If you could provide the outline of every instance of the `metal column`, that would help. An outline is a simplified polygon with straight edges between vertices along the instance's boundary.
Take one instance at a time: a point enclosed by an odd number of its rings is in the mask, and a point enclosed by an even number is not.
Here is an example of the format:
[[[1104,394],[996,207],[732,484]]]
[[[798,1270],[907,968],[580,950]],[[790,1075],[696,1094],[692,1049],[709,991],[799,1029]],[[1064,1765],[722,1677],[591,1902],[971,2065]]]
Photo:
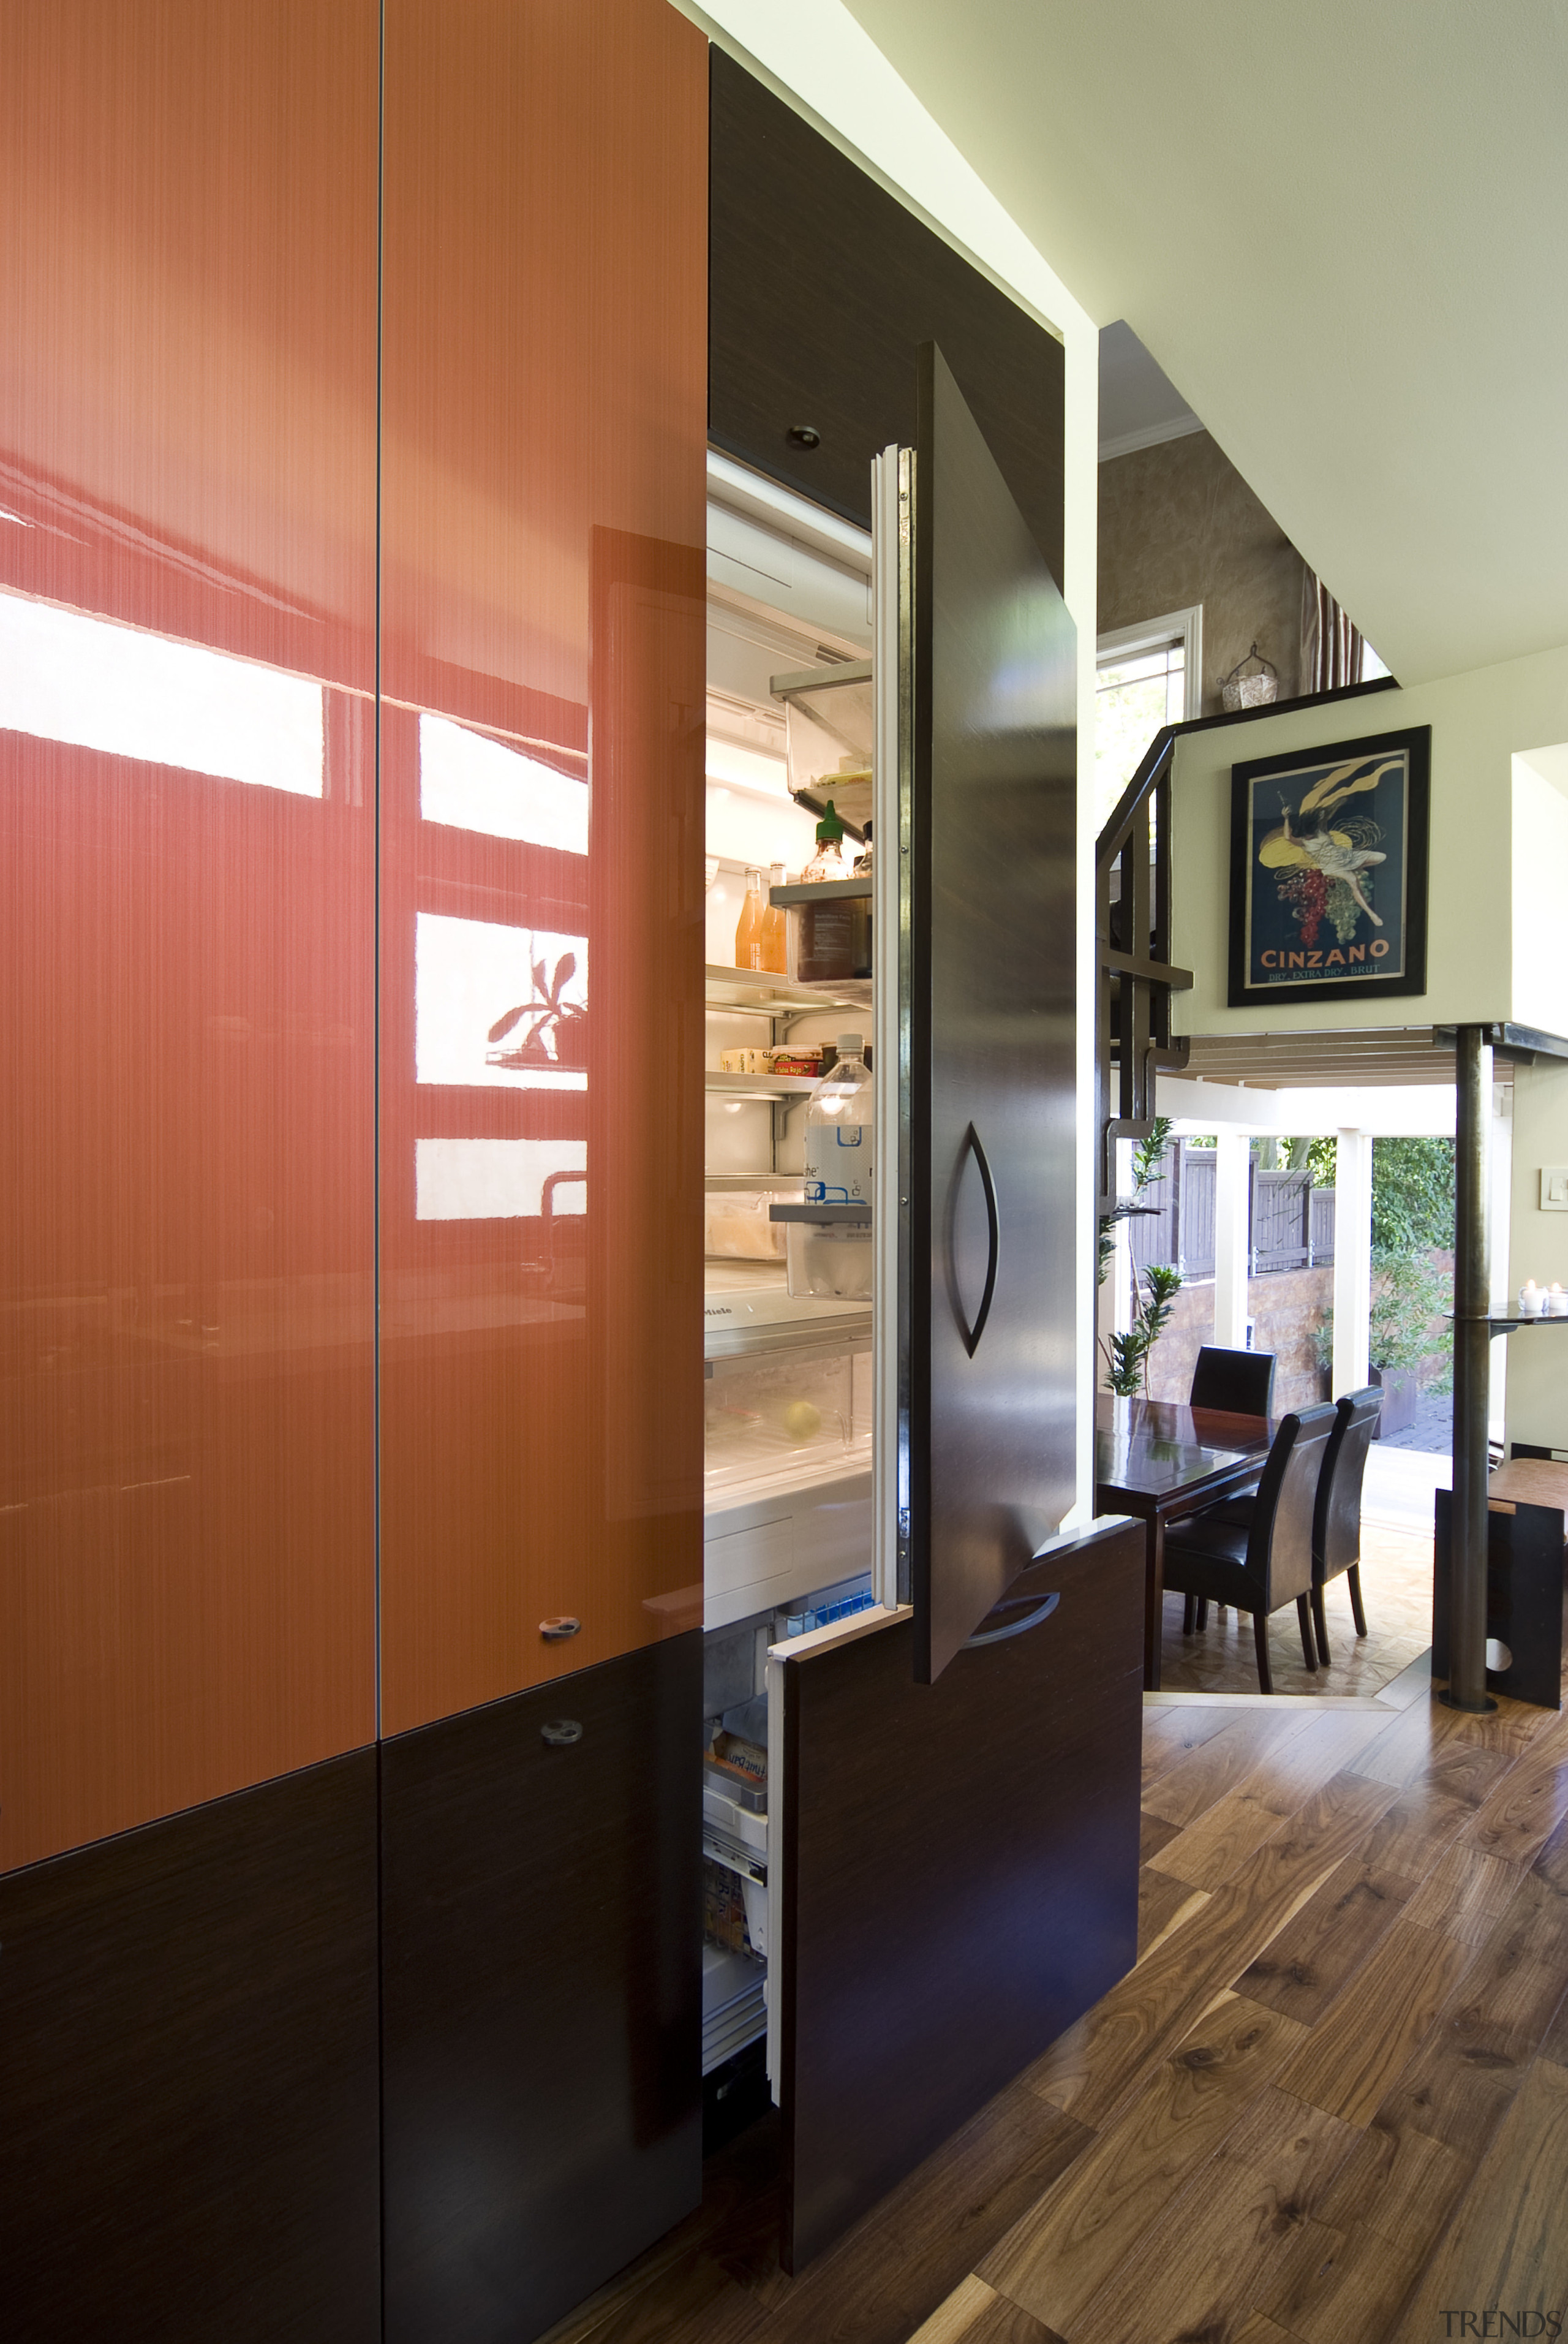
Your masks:
[[[1497,1706],[1486,1692],[1488,1514],[1487,1500],[1491,1296],[1487,1241],[1487,1159],[1493,1058],[1486,1027],[1464,1025],[1456,1033],[1455,1253],[1453,1339],[1452,1522],[1450,1602],[1450,1683],[1442,1697],[1448,1705],[1472,1713],[1491,1711]]]

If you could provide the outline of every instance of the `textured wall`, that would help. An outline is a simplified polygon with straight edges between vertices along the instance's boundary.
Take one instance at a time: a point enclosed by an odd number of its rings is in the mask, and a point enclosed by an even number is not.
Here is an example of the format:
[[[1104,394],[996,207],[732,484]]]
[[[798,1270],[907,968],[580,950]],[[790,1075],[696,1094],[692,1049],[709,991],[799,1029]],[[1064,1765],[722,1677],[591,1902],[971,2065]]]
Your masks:
[[[1104,462],[1099,469],[1099,631],[1103,633],[1200,603],[1203,606],[1203,714],[1220,712],[1221,681],[1256,640],[1261,652],[1279,670],[1281,699],[1300,691],[1301,591],[1306,565],[1210,435],[1201,431]]]
[[[1319,1268],[1275,1273],[1248,1280],[1248,1309],[1255,1323],[1255,1348],[1276,1354],[1275,1411],[1312,1405],[1323,1396],[1313,1338],[1332,1301],[1332,1268]],[[1176,1298],[1171,1318],[1150,1359],[1150,1395],[1156,1399],[1184,1402],[1189,1395],[1199,1348],[1213,1337],[1213,1282],[1206,1280],[1185,1287]]]

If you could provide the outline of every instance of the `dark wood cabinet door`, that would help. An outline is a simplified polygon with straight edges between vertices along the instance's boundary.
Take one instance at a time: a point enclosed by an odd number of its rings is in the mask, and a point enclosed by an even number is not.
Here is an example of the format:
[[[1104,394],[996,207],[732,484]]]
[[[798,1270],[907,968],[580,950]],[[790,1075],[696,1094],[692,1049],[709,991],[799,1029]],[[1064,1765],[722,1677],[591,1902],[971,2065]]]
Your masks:
[[[682,2217],[700,2198],[699,1804],[701,1638],[692,1632],[391,1741],[383,1746],[384,2156],[387,2344],[526,2344]]]
[[[1143,1562],[1141,1525],[1119,1522],[1042,1560],[1017,1583],[991,1627],[1036,1624],[961,1653],[935,1687],[913,1682],[909,1621],[784,1661],[783,1939],[773,1965],[781,2005],[779,2095],[786,2134],[785,2259],[795,2269],[817,2254],[1090,2007],[1131,1965],[1136,1951]]]
[[[915,352],[929,338],[942,347],[1056,579],[1061,580],[1064,350],[1056,338],[829,140],[717,47],[711,55],[709,435],[715,444],[807,496],[869,528],[871,458],[890,443],[915,437]],[[820,435],[813,448],[790,435],[805,427]]]
[[[900,1062],[908,1067],[900,1178],[910,1356],[900,1440],[918,1676],[933,1680],[1061,1521],[1075,1498],[1076,1034],[1076,631],[991,450],[940,352],[929,344],[920,356],[920,427],[912,487],[912,741],[900,782],[900,933],[910,938]]]
[[[0,1885],[0,2324],[13,2344],[380,2344],[377,2066],[376,1756],[367,1749],[6,1875]]]

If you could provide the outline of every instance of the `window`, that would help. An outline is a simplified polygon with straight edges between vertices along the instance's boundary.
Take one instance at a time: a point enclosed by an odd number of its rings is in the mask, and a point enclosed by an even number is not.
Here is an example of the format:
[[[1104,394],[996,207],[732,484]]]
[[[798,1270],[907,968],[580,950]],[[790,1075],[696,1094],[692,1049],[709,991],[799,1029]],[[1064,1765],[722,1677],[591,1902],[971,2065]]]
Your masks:
[[[1096,769],[1096,828],[1103,826],[1161,726],[1199,713],[1201,696],[1201,606],[1101,636],[1098,643],[1095,736]]]

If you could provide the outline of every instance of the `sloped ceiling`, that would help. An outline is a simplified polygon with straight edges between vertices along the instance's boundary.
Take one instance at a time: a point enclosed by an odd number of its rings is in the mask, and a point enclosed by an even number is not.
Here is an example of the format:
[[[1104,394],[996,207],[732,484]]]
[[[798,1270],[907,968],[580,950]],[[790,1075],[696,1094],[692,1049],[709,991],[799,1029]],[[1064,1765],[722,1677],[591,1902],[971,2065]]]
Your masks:
[[[1277,520],[1402,680],[1412,682],[1568,642],[1568,11],[1559,0],[848,0],[851,12],[1071,289],[1102,325],[1124,317]]]

